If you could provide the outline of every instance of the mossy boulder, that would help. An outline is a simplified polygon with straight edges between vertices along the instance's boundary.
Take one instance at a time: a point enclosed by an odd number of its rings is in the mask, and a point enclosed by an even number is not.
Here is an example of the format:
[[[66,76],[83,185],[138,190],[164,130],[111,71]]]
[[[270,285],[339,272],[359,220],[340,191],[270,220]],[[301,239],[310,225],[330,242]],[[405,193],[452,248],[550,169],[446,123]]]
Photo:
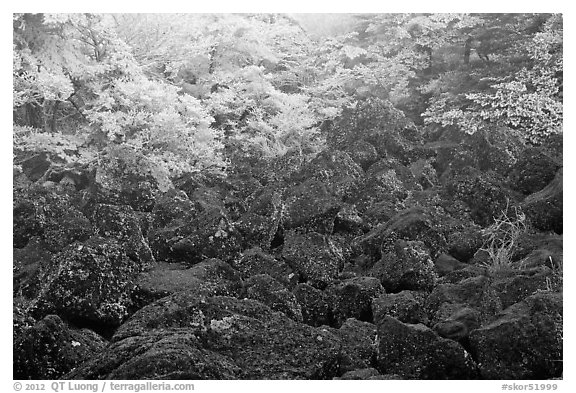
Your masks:
[[[408,209],[403,210],[395,215],[386,222],[375,227],[369,232],[355,240],[357,247],[366,255],[375,261],[379,260],[384,254],[393,251],[395,243],[399,240],[412,241],[421,241],[430,251],[431,256],[434,257],[447,248],[446,233],[457,225],[453,222],[441,216],[435,209],[426,207],[415,206]]]
[[[561,160],[559,164],[557,160],[550,156],[548,152],[544,149],[536,147],[531,147],[524,150],[520,155],[517,162],[513,165],[508,176],[509,182],[512,188],[521,192],[526,195],[532,194],[541,190],[549,184],[554,178],[556,173],[561,166]]]
[[[52,253],[47,250],[42,240],[38,237],[32,237],[24,248],[13,248],[13,293],[17,296],[22,296],[28,299],[34,298],[38,293],[42,284],[39,280],[39,276],[42,266],[48,265],[52,257]]]
[[[374,145],[364,140],[358,140],[350,146],[345,149],[345,151],[351,158],[355,162],[359,165],[365,170],[369,168],[372,164],[378,160],[379,156]]]
[[[44,152],[34,155],[31,157],[24,159],[21,163],[22,172],[25,174],[30,181],[35,182],[42,178],[51,166],[52,162],[48,154]]]
[[[88,218],[73,205],[70,197],[64,194],[59,194],[39,186],[33,186],[14,196],[13,221],[13,246],[20,249],[25,246],[30,238],[34,236],[40,237],[49,251],[58,252],[70,243],[87,240],[93,233],[93,228]]]
[[[443,276],[449,273],[466,268],[468,265],[461,262],[455,258],[449,255],[445,254],[440,254],[434,261],[435,270],[439,276]]]
[[[378,356],[377,360],[378,370],[382,373],[397,374],[407,379],[473,379],[478,376],[477,367],[471,356],[461,345],[454,341],[440,337],[434,331],[422,324],[405,324],[390,316],[386,316],[378,322]]]
[[[57,315],[48,315],[32,326],[24,330],[15,338],[14,345],[13,379],[58,379],[79,365],[99,354],[105,347],[107,342],[95,333],[86,329],[78,330],[69,328]]]
[[[339,198],[345,197],[364,176],[364,172],[360,166],[352,160],[348,154],[339,150],[324,150],[313,159],[304,165],[301,170],[291,176],[291,181],[298,184],[310,179],[315,179],[325,184],[329,193]]]
[[[334,228],[334,222],[337,214],[341,208],[341,203],[338,198],[332,195],[325,184],[315,179],[309,179],[299,185],[291,188],[286,193],[285,207],[283,211],[283,227],[287,229],[302,228],[320,233],[331,234]]]
[[[169,378],[222,379],[331,379],[339,374],[339,364],[341,357],[341,339],[330,331],[298,323],[254,300],[215,296],[207,297],[187,292],[180,292],[159,300],[140,310],[115,333],[110,346],[100,354],[65,376],[66,379],[165,379]]]
[[[492,171],[482,172],[469,166],[453,174],[455,175],[448,180],[446,185],[447,199],[452,198],[463,201],[470,209],[472,218],[476,224],[483,226],[489,225],[509,207],[517,205],[520,198],[518,194],[507,188],[504,177],[497,173]]]
[[[394,250],[383,254],[381,259],[371,268],[371,274],[382,282],[383,287],[389,292],[396,292],[402,290],[421,290],[430,291],[436,285],[438,277],[435,271],[434,266],[427,248],[422,242],[398,240],[394,245]]]
[[[470,337],[471,350],[475,353],[482,377],[488,379],[542,379],[558,378],[562,376],[563,366],[563,328],[562,293],[539,293],[526,298],[503,311],[495,321],[471,332]]]
[[[454,313],[464,308],[470,308],[478,311],[479,321],[483,324],[493,321],[495,317],[502,309],[502,305],[497,293],[491,286],[491,280],[485,276],[480,275],[464,279],[456,283],[445,283],[437,285],[426,299],[425,306],[431,323],[434,324],[452,318]]]
[[[331,325],[332,319],[332,308],[330,299],[324,292],[306,283],[299,283],[293,290],[293,292],[297,301],[301,306],[303,322],[309,325],[317,327],[323,325]]]
[[[285,286],[291,288],[297,284],[298,277],[290,266],[282,259],[275,258],[273,255],[267,253],[260,248],[256,247],[244,251],[240,256],[231,262],[232,266],[238,271],[243,279],[262,274],[267,274]]]
[[[128,257],[141,264],[143,268],[152,266],[155,261],[150,248],[144,238],[140,226],[140,221],[131,207],[127,205],[116,206],[112,205],[99,204],[95,206],[92,220],[96,229],[96,234],[103,237],[109,237],[118,241],[124,248]]]
[[[361,321],[372,322],[372,302],[374,298],[380,296],[384,291],[379,279],[372,277],[355,277],[331,284],[325,291],[332,305],[332,313],[336,326],[340,326],[349,318],[354,318]]]
[[[418,323],[427,324],[428,318],[424,305],[424,303],[427,293],[420,291],[413,291],[406,290],[396,293],[385,293],[372,300],[372,311],[374,323],[377,324],[387,315],[405,323],[416,324]]]
[[[544,265],[539,267],[523,269],[519,268],[501,272],[498,276],[493,279],[491,286],[498,295],[500,299],[503,308],[507,308],[513,304],[521,301],[525,298],[539,291],[545,291],[552,284],[553,278],[553,270],[549,267]],[[518,264],[522,264],[521,260]]]
[[[284,246],[282,252],[282,256],[292,268],[301,278],[322,289],[335,280],[342,268],[344,261],[342,251],[330,237],[314,232],[307,233],[295,231],[287,231],[285,234]]]
[[[344,373],[353,370],[367,368],[374,365],[377,355],[377,348],[375,345],[377,338],[377,328],[374,324],[358,320],[354,318],[349,318],[336,330],[331,330],[341,339],[342,347],[342,359],[340,365],[340,373]]]
[[[156,300],[174,293],[183,291],[196,292],[201,294],[239,297],[242,293],[242,281],[239,274],[229,265],[217,259],[208,259],[190,268],[184,264],[160,262],[154,268],[139,275],[135,282],[135,289],[132,295],[133,308],[137,310]]]
[[[252,276],[246,280],[244,285],[246,298],[256,300],[268,306],[273,310],[281,312],[295,321],[302,322],[303,319],[301,306],[298,302],[294,294],[273,278],[266,274]]]
[[[450,315],[434,324],[432,329],[435,331],[442,337],[462,342],[466,342],[466,340],[469,336],[470,332],[480,327],[481,319],[480,312],[476,309],[464,306],[459,307],[457,306],[452,311]]]
[[[372,209],[374,205],[384,200],[392,202],[399,202],[405,199],[408,195],[408,191],[394,169],[388,169],[375,172],[368,175],[361,181],[357,183],[355,189],[350,193],[350,197],[346,198],[346,202],[354,204],[362,214]]]
[[[242,239],[241,234],[226,213],[226,209],[215,200],[205,196],[190,202],[183,191],[175,191],[167,193],[160,198],[153,211],[154,219],[148,234],[149,245],[156,259],[162,261],[182,262],[191,265],[198,263],[207,258],[219,258],[228,261],[237,256],[241,249]]]
[[[559,234],[563,234],[563,169],[561,168],[556,174],[553,180],[543,189],[525,198],[521,205],[524,212],[532,225],[537,229],[541,231],[553,231]]]
[[[95,236],[83,243],[77,242],[68,246],[61,252],[54,255],[48,265],[43,267],[39,280],[41,284],[39,293],[34,300],[34,315],[38,318],[51,313],[82,326],[118,326],[127,315],[130,304],[130,297],[137,274],[142,270],[140,264],[130,259],[126,254],[122,246],[116,241]]]

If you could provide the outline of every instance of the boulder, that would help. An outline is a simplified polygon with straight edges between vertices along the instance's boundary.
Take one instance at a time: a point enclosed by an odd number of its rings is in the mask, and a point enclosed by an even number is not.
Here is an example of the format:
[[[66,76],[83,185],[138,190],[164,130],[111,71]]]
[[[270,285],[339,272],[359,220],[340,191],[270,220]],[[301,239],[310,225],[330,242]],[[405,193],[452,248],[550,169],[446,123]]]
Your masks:
[[[386,198],[386,199],[371,202],[364,212],[361,214],[361,218],[370,225],[365,232],[369,232],[373,228],[386,223],[399,213],[407,208],[403,202],[396,199],[390,199]]]
[[[52,163],[46,152],[41,153],[33,156],[22,161],[21,164],[22,172],[27,176],[30,181],[35,182],[39,180],[45,174],[52,164]]]
[[[53,256],[49,264],[43,267],[39,278],[40,290],[34,301],[34,316],[40,318],[49,314],[55,314],[80,326],[92,326],[96,328],[104,326],[118,326],[127,315],[130,304],[130,295],[134,285],[134,281],[141,268],[140,264],[128,258],[123,249],[117,241],[95,236],[83,243],[77,242],[68,246],[61,252]]]
[[[34,325],[21,332],[16,338],[14,342],[13,378],[21,380],[40,380],[58,379],[84,362],[98,355],[106,347],[106,342],[95,333],[87,329],[79,330],[70,329],[57,315],[48,315]]]
[[[327,234],[331,234],[333,230],[335,218],[341,207],[338,199],[331,194],[325,184],[315,179],[310,179],[297,186],[292,188],[287,191],[285,206],[283,213],[283,226],[288,229],[301,228],[311,231]]]
[[[21,195],[15,195],[13,214],[13,246],[20,249],[25,246],[30,238],[34,236],[39,236],[49,251],[54,252],[60,251],[71,242],[87,240],[93,233],[92,225],[88,219],[77,209],[72,204],[70,197],[56,193],[39,186],[27,188]]]
[[[386,316],[392,317],[402,322],[412,324],[419,324],[417,323],[427,324],[428,318],[424,305],[425,293],[421,292],[404,290],[398,293],[388,294],[383,294],[372,300],[372,311],[374,323],[377,324]]]
[[[401,182],[404,189],[413,191],[423,189],[418,183],[411,169],[399,162],[399,160],[392,158],[385,158],[370,166],[366,172],[366,177],[375,177],[377,178],[386,174],[393,172],[396,178]]]
[[[358,211],[354,205],[343,204],[340,209],[336,215],[334,223],[333,233],[340,233],[357,235],[361,235],[369,230],[369,226],[363,219]]]
[[[294,173],[291,179],[293,182],[300,183],[310,179],[314,179],[323,183],[326,187],[329,193],[339,198],[346,196],[363,177],[365,173],[360,166],[352,160],[348,154],[342,151],[336,150],[324,150],[313,159],[302,167],[300,171]]]
[[[386,142],[381,140],[386,133],[401,133],[407,136],[414,127],[413,123],[405,116],[404,112],[396,108],[390,101],[374,97],[362,97],[353,108],[345,108],[340,116],[331,126],[327,135],[329,145],[341,148],[346,148],[352,145],[355,141],[362,140],[367,140],[377,148],[379,155],[386,155]]]
[[[150,248],[144,238],[140,228],[140,222],[133,209],[127,205],[118,206],[101,204],[96,204],[92,220],[95,227],[96,235],[113,238],[123,245],[125,251],[128,257],[139,263],[143,268],[152,266],[155,261]]]
[[[409,168],[413,176],[416,181],[423,189],[427,189],[433,187],[438,184],[438,178],[436,170],[433,166],[433,159],[419,159],[410,164]]]
[[[464,268],[447,273],[443,276],[439,278],[438,283],[443,284],[447,283],[456,284],[461,282],[467,279],[485,275],[487,274],[487,269],[482,266],[473,265],[469,265]]]
[[[174,222],[175,223],[182,219],[189,218],[193,218],[194,216],[200,208],[191,201],[186,193],[182,190],[172,189],[159,196],[152,212],[152,220],[150,228],[163,228]]]
[[[313,232],[305,233],[294,231],[287,231],[285,234],[284,246],[282,252],[282,256],[297,274],[303,279],[318,287],[323,288],[328,284],[334,281],[342,267],[344,261],[341,249],[327,236]]]
[[[378,260],[386,253],[394,250],[394,246],[397,240],[422,241],[430,250],[433,257],[446,248],[446,237],[444,233],[446,224],[442,225],[436,220],[436,216],[430,209],[417,206],[401,211],[384,224],[379,225],[363,236],[358,238],[356,243],[363,253],[369,256],[374,260]]]
[[[243,248],[255,247],[259,247],[266,250],[272,248],[275,237],[279,231],[282,219],[282,215],[284,207],[282,200],[282,192],[271,187],[267,187],[256,191],[247,197],[247,201],[248,207],[247,211],[240,216],[236,223],[244,241]]]
[[[248,212],[241,215],[235,224],[243,239],[243,248],[258,247],[264,249],[268,249],[272,248],[274,239],[279,230],[280,219],[280,215],[270,217],[256,214],[251,212]]]
[[[272,310],[282,312],[288,317],[299,322],[303,321],[302,311],[301,307],[293,293],[288,290],[281,284],[267,274],[263,274],[253,276],[246,280],[245,285],[245,293],[246,298],[256,300],[270,307]]]
[[[563,168],[560,168],[551,182],[543,189],[526,197],[522,204],[522,208],[532,226],[541,231],[553,231],[561,235],[563,231]]]
[[[408,195],[408,191],[394,169],[382,170],[366,176],[363,180],[358,182],[348,198],[346,198],[346,202],[354,204],[362,214],[372,209],[374,205],[384,200],[391,202],[397,203],[405,199]]]
[[[39,237],[32,237],[24,248],[13,248],[13,292],[15,296],[23,296],[28,299],[34,298],[38,293],[42,284],[39,280],[39,276],[42,266],[46,266],[52,258],[52,253],[48,252],[43,242]]]
[[[349,318],[354,318],[361,321],[372,322],[372,300],[384,293],[384,289],[378,279],[373,277],[355,277],[331,284],[325,291],[333,307],[332,312],[336,326],[340,326]]]
[[[157,260],[181,262],[191,265],[198,263],[207,258],[218,258],[228,261],[232,260],[240,252],[242,239],[240,234],[234,224],[228,217],[223,207],[214,200],[208,197],[199,198],[194,201],[187,201],[183,191],[166,193],[159,201],[154,209],[154,221],[148,235],[149,244]]]
[[[469,353],[457,342],[440,337],[431,329],[421,324],[405,324],[390,316],[386,316],[378,322],[378,355],[377,359],[378,369],[381,373],[397,374],[404,378],[411,379],[473,379],[477,377],[477,367]]]
[[[160,172],[156,163],[153,162],[140,151],[126,145],[116,145],[108,151],[107,155],[100,159],[94,175],[94,181],[90,188],[89,205],[100,203],[114,205],[129,205],[136,211],[145,211],[150,212],[154,207],[156,198],[160,192],[170,189],[172,185],[166,174]]]
[[[452,318],[454,313],[459,311],[464,308],[470,308],[478,311],[479,319],[482,324],[489,323],[494,319],[496,314],[502,310],[501,301],[494,289],[490,287],[491,280],[487,277],[483,276],[476,276],[462,280],[457,283],[447,283],[437,285],[426,300],[425,305],[431,323],[433,324]]]
[[[434,265],[430,257],[429,251],[422,242],[398,240],[394,245],[394,251],[383,254],[381,259],[372,267],[371,274],[382,282],[383,287],[389,292],[397,292],[401,290],[425,290],[430,291],[436,284],[438,277],[434,269]]]
[[[377,161],[379,157],[377,152],[374,146],[370,143],[364,140],[358,140],[350,146],[345,149],[345,151],[350,157],[353,161],[359,165],[365,170],[369,168],[371,164]]]
[[[475,309],[464,306],[460,307],[456,307],[450,315],[444,319],[434,324],[433,329],[442,337],[463,342],[464,339],[468,337],[471,331],[480,327],[480,318],[481,320],[480,312]]]
[[[502,312],[497,320],[470,333],[470,346],[478,362],[482,378],[489,379],[540,379],[561,378],[563,369],[563,309],[562,294],[558,293],[537,293],[513,305]]]
[[[140,274],[135,282],[135,289],[132,295],[133,308],[137,310],[156,300],[180,291],[196,292],[201,294],[239,297],[242,292],[242,282],[239,274],[227,264],[217,259],[209,259],[190,268],[183,264],[160,262],[152,269]]]
[[[440,277],[452,272],[466,268],[468,265],[459,261],[455,258],[449,255],[445,254],[441,254],[435,259],[434,264],[435,270]]]
[[[336,380],[399,380],[403,379],[400,376],[391,374],[383,375],[379,373],[377,369],[371,368],[360,369],[346,372],[342,376],[338,378],[333,378]]]
[[[512,167],[508,176],[509,182],[512,188],[526,195],[535,193],[546,187],[554,178],[561,165],[557,160],[549,155],[544,149],[536,147],[529,147],[522,152],[518,158],[517,162]]]
[[[243,279],[262,274],[267,274],[285,286],[291,288],[297,283],[298,278],[292,269],[284,260],[276,258],[257,247],[255,247],[244,251],[239,257],[232,261],[232,265],[240,274]]]
[[[462,262],[467,262],[471,260],[476,252],[482,247],[484,240],[481,229],[478,225],[472,223],[449,233],[446,240],[447,242],[447,253],[451,256]]]
[[[345,372],[357,369],[367,368],[373,366],[375,362],[377,354],[375,344],[377,337],[377,330],[375,325],[371,323],[359,321],[351,317],[345,321],[339,329],[330,329],[341,339],[342,351],[342,359],[340,365],[340,372]]]
[[[562,259],[563,251],[563,236],[553,233],[546,233],[531,231],[524,231],[519,237],[517,243],[518,245],[515,253],[513,259],[518,260],[525,258],[536,250],[548,250],[552,255],[553,260]]]
[[[516,193],[506,188],[504,178],[500,175],[492,171],[482,172],[471,167],[467,167],[455,173],[447,182],[446,186],[447,198],[452,198],[463,201],[471,210],[471,216],[475,223],[481,226],[488,226],[504,211],[510,206],[514,206],[519,197]]]
[[[504,176],[508,174],[510,170],[517,161],[522,151],[526,149],[525,141],[519,136],[517,131],[511,129],[506,127],[497,127],[493,129],[466,136],[478,160],[478,168],[482,171],[492,170]]]
[[[98,356],[83,364],[64,378],[69,379],[186,379],[330,379],[338,375],[341,346],[340,339],[332,332],[298,323],[254,300],[215,296],[206,297],[187,292],[180,292],[159,300],[138,311],[116,332],[109,347]]]
[[[309,325],[317,327],[323,325],[331,325],[332,319],[332,308],[328,296],[322,291],[306,283],[300,283],[294,288],[293,292],[297,301],[301,306],[303,322]]]
[[[542,266],[534,268],[513,270],[508,272],[504,272],[493,279],[491,286],[497,294],[504,309],[537,292],[546,290],[552,282],[552,269],[546,266]]]
[[[112,344],[104,351],[65,375],[64,379],[75,380],[93,380],[97,379],[118,380],[225,380],[238,379],[241,374],[241,369],[228,357],[209,350],[202,349],[197,336],[192,332],[183,331],[163,332],[159,331],[129,338]]]

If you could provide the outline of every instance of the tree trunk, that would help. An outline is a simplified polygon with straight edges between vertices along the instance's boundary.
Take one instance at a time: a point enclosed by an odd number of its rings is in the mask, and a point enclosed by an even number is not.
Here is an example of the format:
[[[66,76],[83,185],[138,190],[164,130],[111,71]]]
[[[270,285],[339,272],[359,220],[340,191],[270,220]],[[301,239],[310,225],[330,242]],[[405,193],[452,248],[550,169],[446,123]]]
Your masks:
[[[39,129],[43,129],[44,122],[43,117],[43,113],[42,109],[39,105],[31,103],[27,103],[25,106],[25,119],[26,125],[35,128]]]
[[[49,132],[53,132],[52,133],[56,132],[56,128],[57,114],[59,108],[60,102],[61,101],[57,101],[53,104],[52,108],[52,112],[49,125]]]
[[[468,65],[469,63],[471,51],[471,48],[472,38],[470,37],[469,36],[465,43],[464,50],[464,64]]]

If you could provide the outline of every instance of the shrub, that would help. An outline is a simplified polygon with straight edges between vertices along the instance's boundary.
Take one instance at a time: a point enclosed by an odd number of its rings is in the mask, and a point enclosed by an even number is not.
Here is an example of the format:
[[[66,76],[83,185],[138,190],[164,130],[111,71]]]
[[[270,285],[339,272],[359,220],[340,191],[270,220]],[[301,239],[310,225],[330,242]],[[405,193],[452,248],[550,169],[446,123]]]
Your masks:
[[[502,271],[513,269],[513,257],[518,250],[518,244],[520,237],[527,231],[526,215],[518,208],[514,206],[511,212],[508,204],[499,217],[495,218],[494,222],[482,231],[486,239],[481,250],[485,251],[488,255],[488,259],[484,264],[490,273],[496,273]]]

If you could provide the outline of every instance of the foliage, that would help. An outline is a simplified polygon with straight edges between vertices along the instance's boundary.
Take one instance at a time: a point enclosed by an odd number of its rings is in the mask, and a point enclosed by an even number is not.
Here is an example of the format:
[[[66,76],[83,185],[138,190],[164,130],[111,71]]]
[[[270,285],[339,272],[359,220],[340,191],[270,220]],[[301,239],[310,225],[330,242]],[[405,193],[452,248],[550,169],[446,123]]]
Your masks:
[[[81,148],[85,141],[82,136],[72,135],[66,135],[58,133],[45,133],[31,127],[21,126],[14,126],[14,148],[18,150],[40,152],[48,153],[51,157],[59,159],[67,163],[76,162],[81,162],[90,161],[89,154],[89,150]]]
[[[547,136],[562,133],[562,20],[560,15],[552,15],[543,23],[541,15],[527,16],[523,14],[505,19],[504,26],[488,28],[484,26],[478,33],[482,41],[477,46],[478,56],[483,60],[482,64],[453,70],[440,75],[421,87],[422,93],[431,95],[430,104],[423,114],[425,123],[445,126],[456,126],[471,135],[479,130],[492,130],[494,124],[509,127],[518,131],[527,142],[538,144],[544,141]],[[536,33],[526,34],[536,26]],[[505,27],[509,34],[502,34]]]
[[[32,127],[36,130],[23,133],[15,141],[19,149],[53,153],[68,161],[72,158],[68,152],[72,151],[85,159],[92,158],[94,166],[98,164],[97,157],[113,152],[119,146],[130,147],[124,152],[140,151],[160,168],[152,173],[168,173],[176,176],[183,172],[213,168],[221,169],[226,165],[219,152],[221,146],[219,133],[209,129],[212,118],[198,100],[188,95],[182,95],[179,88],[164,81],[148,78],[130,52],[130,48],[120,39],[113,28],[113,19],[108,15],[49,15],[35,15],[26,14],[15,16],[14,38],[15,42],[14,75],[15,107],[26,114],[15,121]],[[82,126],[71,130],[57,125],[76,113],[82,117]],[[28,121],[30,112],[41,121]]]
[[[15,147],[20,150],[43,151],[67,161],[80,160],[97,166],[101,157],[119,149],[127,153],[138,151],[160,168],[151,172],[172,177],[191,171],[223,171],[240,156],[267,158],[293,153],[304,155],[317,153],[331,137],[329,124],[357,108],[359,102],[388,102],[408,114],[416,123],[458,128],[467,133],[511,128],[531,143],[539,144],[550,135],[562,133],[562,16],[546,14],[354,14],[327,18],[342,25],[331,28],[309,17],[269,14],[13,14],[13,92]]]
[[[491,273],[495,273],[513,268],[513,256],[518,250],[518,242],[522,235],[527,231],[526,216],[519,208],[515,207],[511,212],[508,205],[499,217],[495,219],[493,224],[483,230],[483,234],[486,238],[484,245],[481,249],[487,252],[489,258],[485,265]]]

